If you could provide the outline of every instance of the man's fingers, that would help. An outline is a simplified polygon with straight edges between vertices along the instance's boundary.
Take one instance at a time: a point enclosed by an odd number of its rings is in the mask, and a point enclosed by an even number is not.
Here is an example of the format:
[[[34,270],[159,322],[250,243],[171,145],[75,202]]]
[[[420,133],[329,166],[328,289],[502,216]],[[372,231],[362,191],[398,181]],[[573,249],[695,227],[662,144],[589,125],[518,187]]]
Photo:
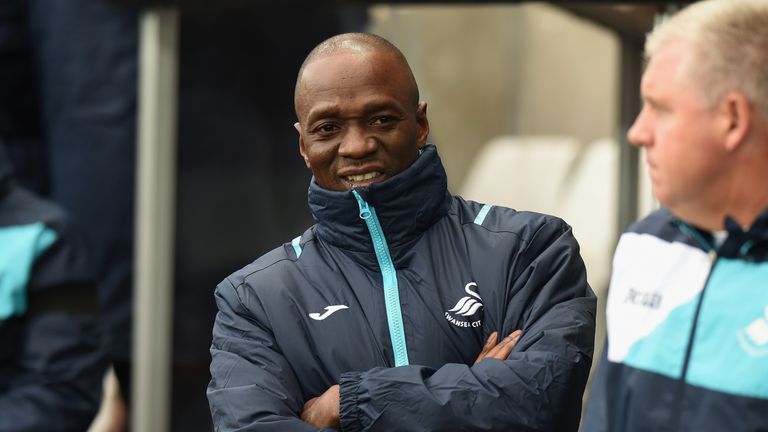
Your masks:
[[[489,336],[479,355],[478,356],[473,364],[476,364],[486,357],[490,350],[496,346],[498,336],[498,332],[492,332]]]
[[[317,428],[338,428],[339,424],[339,385],[333,385],[321,395],[306,402],[300,417],[305,422]]]
[[[508,335],[506,339],[509,339],[507,343],[509,343],[514,347],[522,335],[522,330],[516,330],[509,335]]]
[[[313,405],[317,402],[318,398],[316,397],[308,400],[304,405],[303,410],[305,411],[307,410]]]
[[[512,333],[506,337],[502,345],[503,345],[502,351],[497,359],[503,360],[507,358],[514,348],[519,340],[522,334],[522,330],[517,330]]]
[[[500,360],[505,360],[513,350],[522,335],[522,330],[516,330],[501,341],[494,347],[482,356],[483,357],[477,361],[487,358],[492,358]]]
[[[488,338],[481,352],[473,364],[477,364],[481,361],[487,358],[492,358],[500,360],[505,360],[510,354],[519,340],[522,334],[522,330],[516,330],[497,343],[498,336],[498,332],[493,332]]]
[[[510,346],[509,339],[505,338],[505,339],[490,351],[484,358],[493,358],[499,360],[504,360],[511,352],[515,345]]]
[[[496,345],[498,337],[498,332],[495,331],[490,334],[485,346],[489,349]]]
[[[485,344],[481,353],[486,353],[492,349],[497,343],[498,336],[498,332],[492,332],[489,336]]]

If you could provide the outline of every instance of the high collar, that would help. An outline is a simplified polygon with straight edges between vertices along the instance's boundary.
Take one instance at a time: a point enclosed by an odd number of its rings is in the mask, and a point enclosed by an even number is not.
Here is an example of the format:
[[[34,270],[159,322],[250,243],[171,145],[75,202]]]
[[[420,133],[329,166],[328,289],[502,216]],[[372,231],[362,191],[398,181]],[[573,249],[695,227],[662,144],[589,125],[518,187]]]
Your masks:
[[[726,217],[724,223],[727,236],[725,241],[719,248],[715,246],[714,236],[711,232],[686,223],[670,213],[672,224],[676,225],[695,242],[705,250],[715,250],[720,257],[735,259],[744,259],[750,261],[768,261],[768,208],[766,208],[746,231],[730,216]]]
[[[744,231],[740,225],[731,217],[726,218],[725,225],[728,236],[725,242],[720,248],[719,253],[721,256],[746,259],[753,261],[763,261],[768,260],[768,209],[765,209],[752,224],[748,230]]]
[[[415,240],[440,218],[446,214],[450,205],[450,195],[447,190],[447,179],[441,160],[434,145],[428,145],[412,165],[402,172],[384,181],[356,190],[370,206],[374,208],[396,266],[404,253]],[[310,210],[317,223],[315,233],[322,240],[347,251],[366,254],[365,260],[370,261],[373,251],[372,241],[365,222],[359,217],[359,207],[352,191],[330,191],[319,186],[313,178],[310,184],[308,196]]]

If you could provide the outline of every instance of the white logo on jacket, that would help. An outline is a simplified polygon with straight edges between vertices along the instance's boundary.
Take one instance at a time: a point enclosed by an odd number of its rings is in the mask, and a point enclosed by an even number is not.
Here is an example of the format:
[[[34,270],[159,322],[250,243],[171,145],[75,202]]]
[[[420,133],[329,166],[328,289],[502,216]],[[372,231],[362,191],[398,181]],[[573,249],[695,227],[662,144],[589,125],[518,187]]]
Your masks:
[[[461,298],[452,309],[445,312],[445,318],[452,324],[459,327],[480,327],[482,320],[470,321],[455,317],[469,317],[476,314],[483,305],[482,300],[478,293],[471,290],[472,287],[477,288],[477,284],[474,282],[470,282],[465,285],[465,291],[468,295]]]
[[[334,313],[340,310],[348,309],[348,306],[344,305],[331,305],[324,308],[325,312],[321,315],[320,313],[309,313],[309,317],[315,320],[324,320]]]
[[[759,317],[741,330],[739,331],[738,336],[739,342],[742,348],[748,353],[753,356],[761,356],[768,355],[768,306],[765,306],[764,317]]]

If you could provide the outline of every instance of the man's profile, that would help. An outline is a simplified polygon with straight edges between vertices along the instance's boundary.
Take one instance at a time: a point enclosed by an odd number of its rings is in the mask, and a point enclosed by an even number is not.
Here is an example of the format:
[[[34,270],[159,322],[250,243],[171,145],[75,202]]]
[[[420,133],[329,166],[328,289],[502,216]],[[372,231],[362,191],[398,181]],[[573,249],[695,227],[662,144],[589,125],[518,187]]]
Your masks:
[[[647,67],[642,79],[643,109],[628,132],[629,141],[644,148],[654,193],[663,207],[632,226],[622,236],[616,249],[607,307],[607,345],[593,385],[585,421],[585,431],[768,431],[768,176],[768,2],[761,0],[709,0],[691,5],[656,28],[646,42]]]
[[[350,33],[327,39],[311,52],[300,69],[295,96],[300,153],[313,175],[307,197],[316,224],[299,236],[225,279],[215,291],[219,310],[213,332],[211,380],[208,395],[216,430],[399,430],[576,430],[579,423],[582,393],[589,371],[593,346],[595,298],[586,282],[584,267],[569,226],[558,218],[467,201],[448,192],[446,175],[435,146],[428,144],[427,103],[419,100],[418,88],[403,53],[387,41],[372,34]]]

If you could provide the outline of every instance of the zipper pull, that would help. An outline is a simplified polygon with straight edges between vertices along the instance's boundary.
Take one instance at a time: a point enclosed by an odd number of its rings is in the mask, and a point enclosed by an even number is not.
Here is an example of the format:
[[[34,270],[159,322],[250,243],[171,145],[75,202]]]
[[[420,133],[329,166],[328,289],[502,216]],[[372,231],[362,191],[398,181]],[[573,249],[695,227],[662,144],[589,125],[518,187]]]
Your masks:
[[[748,261],[753,260],[752,258],[748,256],[749,253],[754,243],[753,240],[748,240],[744,242],[740,248],[739,253],[740,256]]]
[[[371,212],[369,208],[368,204],[360,195],[356,190],[352,190],[353,194],[358,202],[359,210],[359,217],[364,220],[368,220],[371,216]]]

